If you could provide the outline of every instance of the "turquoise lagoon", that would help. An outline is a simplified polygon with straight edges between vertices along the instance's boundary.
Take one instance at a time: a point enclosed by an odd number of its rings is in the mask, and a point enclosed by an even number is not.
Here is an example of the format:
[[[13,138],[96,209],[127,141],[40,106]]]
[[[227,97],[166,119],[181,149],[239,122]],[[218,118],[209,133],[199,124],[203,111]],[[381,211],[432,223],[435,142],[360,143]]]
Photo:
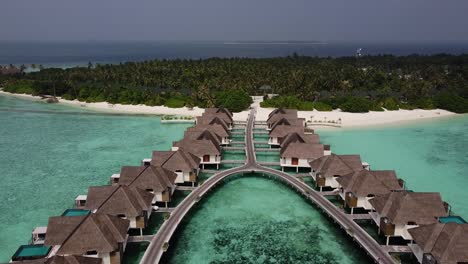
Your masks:
[[[66,209],[72,207],[76,195],[86,193],[88,186],[106,184],[110,175],[119,171],[121,165],[137,165],[142,158],[150,157],[152,149],[168,149],[173,141],[181,138],[187,125],[181,124],[161,124],[158,117],[132,116],[88,115],[89,110],[60,105],[52,105],[9,97],[0,96],[0,169],[2,180],[0,187],[0,262],[7,262],[19,245],[28,242],[31,230],[37,225],[46,225],[48,216],[59,215]],[[210,194],[190,215],[172,243],[167,258],[170,263],[219,263],[227,261],[238,263],[260,253],[258,261],[276,261],[275,257],[288,256],[289,252],[313,257],[314,263],[368,263],[364,253],[355,250],[354,244],[347,239],[344,233],[292,190],[273,180],[255,177],[233,179]],[[440,191],[444,199],[452,205],[454,212],[468,219],[468,192],[463,191],[467,185],[468,115],[396,127],[385,127],[350,130],[318,130],[324,143],[330,144],[336,153],[358,153],[375,169],[395,169],[400,177],[406,180],[408,187],[416,191]],[[11,112],[4,109],[33,110],[30,112]],[[231,158],[243,158],[244,154],[240,152]],[[237,250],[246,254],[231,254]]]
[[[187,124],[161,124],[159,117],[149,116],[136,116],[86,115],[91,112],[86,109],[19,99],[0,95],[0,176],[2,180],[0,187],[0,263],[8,262],[20,244],[28,243],[33,227],[47,225],[48,217],[62,214],[64,210],[73,207],[75,196],[86,193],[89,186],[107,184],[110,176],[114,173],[118,173],[122,165],[139,165],[141,159],[151,157],[151,150],[168,150],[172,142],[182,137]],[[17,110],[27,110],[32,112],[13,112]]]

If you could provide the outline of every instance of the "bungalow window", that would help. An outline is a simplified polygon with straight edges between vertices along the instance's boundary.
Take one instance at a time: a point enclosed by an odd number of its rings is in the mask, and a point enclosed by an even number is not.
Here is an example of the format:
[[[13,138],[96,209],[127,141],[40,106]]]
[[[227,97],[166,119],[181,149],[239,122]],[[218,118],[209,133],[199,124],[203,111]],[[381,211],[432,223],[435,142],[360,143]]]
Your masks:
[[[117,214],[118,217],[122,218],[126,218],[126,215],[124,214]]]
[[[298,158],[292,158],[292,163],[291,161],[292,165],[298,165],[299,161]]]
[[[209,162],[210,160],[210,156],[208,155],[204,155],[203,158],[203,162]]]
[[[408,223],[407,221],[407,225],[417,225],[417,223],[413,221],[409,221]]]
[[[146,189],[147,192],[153,193],[153,189]]]
[[[369,194],[368,193],[367,198],[373,198],[376,196],[373,194]]]
[[[86,255],[98,255],[98,252],[95,250],[88,250],[90,251],[86,251]]]

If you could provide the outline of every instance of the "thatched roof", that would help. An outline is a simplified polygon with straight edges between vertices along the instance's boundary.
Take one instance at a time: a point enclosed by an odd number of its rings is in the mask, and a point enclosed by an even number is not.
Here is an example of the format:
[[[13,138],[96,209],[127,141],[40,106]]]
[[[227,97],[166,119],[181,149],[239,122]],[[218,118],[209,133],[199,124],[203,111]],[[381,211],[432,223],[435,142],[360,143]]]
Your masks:
[[[277,114],[270,116],[266,122],[270,127],[275,123],[280,120],[284,118],[287,119],[297,119],[297,111],[296,113],[278,114]]]
[[[188,138],[177,142],[174,142],[173,146],[184,150],[194,154],[195,155],[199,157],[206,155],[220,155],[221,153],[221,147],[217,144],[210,140],[196,140]]]
[[[185,172],[192,171],[198,169],[201,160],[196,155],[184,150],[180,149],[176,151],[153,151],[151,163],[151,166],[162,167],[171,171],[174,172],[178,170]]]
[[[351,192],[355,195],[359,197],[365,197],[369,195],[382,195],[390,193],[391,191],[400,190],[404,189],[400,185],[397,177],[395,171],[391,170],[375,171],[362,170],[356,172],[341,176],[337,180],[346,192]]]
[[[233,117],[232,113],[226,108],[206,108],[204,112],[204,113],[209,114],[225,114],[231,117],[231,121],[233,121],[232,117]]]
[[[443,202],[439,193],[431,193],[409,192],[404,191],[402,192],[394,192],[384,195],[376,197],[370,200],[371,204],[382,217],[386,217],[394,224],[406,224],[409,222],[414,222],[419,225],[430,224],[437,222],[437,217],[448,216]]]
[[[127,217],[131,218],[143,215],[143,211],[147,211],[151,206],[154,195],[141,189],[122,185],[117,186],[113,185],[114,186],[101,186],[89,187],[88,192],[85,209],[92,210],[97,210],[97,212],[112,215],[124,215]]]
[[[209,140],[213,142],[213,144],[220,145],[222,141],[222,137],[219,136],[213,132],[209,130],[204,130],[202,131],[185,131],[184,136],[184,140],[188,139],[193,140]]]
[[[24,264],[102,264],[102,259],[100,258],[90,257],[78,256],[74,255],[66,256],[61,256],[55,255],[50,258],[45,258],[32,260],[28,260],[15,262],[13,263]]]
[[[324,177],[329,177],[340,176],[344,175],[358,171],[363,170],[362,162],[359,155],[340,155],[332,154],[330,155],[324,156],[314,161],[310,162],[310,164],[313,170]]]
[[[271,129],[273,130],[276,126],[280,125],[295,126],[303,127],[304,125],[305,119],[301,118],[296,118],[282,117],[272,123],[271,124]]]
[[[280,126],[276,126],[274,129],[270,131],[269,136],[272,137],[276,137],[283,138],[287,136],[288,134],[293,133],[304,133],[304,127],[300,126],[295,127],[297,126],[278,125]]]
[[[297,117],[297,110],[295,109],[288,109],[282,108],[278,108],[269,113],[268,118],[271,118],[272,116],[284,114],[296,114]]]
[[[222,113],[206,113],[206,112],[202,114],[202,118],[208,118],[208,119],[217,117],[218,118],[222,120],[227,124],[232,124],[233,122],[232,116],[228,115],[230,114]]]
[[[320,138],[318,134],[307,134],[307,135],[303,133],[294,132],[289,134],[282,140],[282,141],[280,145],[282,150],[287,147],[290,143],[304,143],[319,144],[320,142]]]
[[[429,253],[433,255],[439,264],[447,264],[468,263],[468,224],[445,223],[447,224],[439,223],[435,223],[437,224],[425,225],[410,229],[408,231],[411,235],[416,243],[422,249],[424,253]]]
[[[122,167],[122,172],[120,176],[119,184],[139,188],[144,190],[151,189],[156,192],[162,192],[174,186],[177,174],[167,169],[161,167],[149,166],[136,166],[136,169],[130,169],[124,170]],[[141,171],[140,173],[131,173],[134,172],[138,172]]]
[[[226,122],[222,119],[216,116],[212,115],[211,116],[207,116],[197,117],[196,120],[196,125],[218,125],[222,126],[227,132],[229,129],[229,123]]]
[[[282,149],[281,157],[284,158],[297,158],[301,159],[314,160],[323,156],[324,154],[324,146],[321,144],[299,143],[290,143],[284,150],[284,152]]]
[[[130,221],[118,217],[100,213],[83,216],[58,216],[49,218],[47,233],[45,241],[45,245],[51,246],[62,245],[56,255],[83,255],[90,251],[96,251],[99,253],[109,253],[118,249],[118,243],[122,243],[125,241]]]
[[[188,128],[187,131],[202,131],[207,130],[211,131],[220,137],[229,137],[229,133],[227,128],[223,127],[222,125],[218,125],[214,124],[215,125],[205,124],[197,124],[196,126]]]

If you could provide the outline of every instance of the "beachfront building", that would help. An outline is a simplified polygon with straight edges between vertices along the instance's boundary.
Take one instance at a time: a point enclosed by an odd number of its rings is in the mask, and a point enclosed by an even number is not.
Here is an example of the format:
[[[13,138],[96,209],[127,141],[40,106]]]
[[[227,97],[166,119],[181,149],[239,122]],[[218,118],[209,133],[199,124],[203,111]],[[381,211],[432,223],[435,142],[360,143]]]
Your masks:
[[[364,165],[359,155],[337,155],[332,153],[331,155],[327,155],[310,162],[310,165],[312,170],[311,175],[321,192],[324,188],[328,188],[335,189],[341,187],[337,180],[341,176],[365,169],[368,169],[368,166]]]
[[[270,146],[274,146],[276,147],[280,146],[283,140],[288,134],[293,133],[305,134],[304,129],[304,127],[300,126],[293,126],[279,125],[269,132],[269,138],[268,143]]]
[[[413,238],[414,243],[408,244],[413,253],[421,264],[449,264],[468,263],[468,224],[446,223],[435,223],[435,224],[420,226],[409,230],[409,232]]]
[[[210,116],[204,116],[198,117],[197,116],[195,125],[219,125],[221,126],[228,131],[232,130],[232,124],[225,122],[224,120],[217,116],[213,115],[208,115]]]
[[[387,246],[391,237],[400,237],[406,240],[414,240],[408,230],[423,225],[427,225],[437,223],[439,217],[444,217],[448,215],[448,204],[443,202],[439,193],[423,193],[415,192],[401,191],[399,192],[393,192],[381,196],[377,196],[369,201],[376,212],[369,212],[373,220],[379,228],[379,233],[383,234],[387,239]]]
[[[60,256],[56,255],[49,258],[45,258],[33,259],[17,261],[13,260],[12,263],[25,264],[102,264],[102,259],[100,258],[90,257],[78,256],[74,255]]]
[[[208,114],[219,115],[228,116],[231,122],[232,120],[233,122],[233,116],[231,112],[226,108],[207,108],[204,110],[204,114]]]
[[[118,183],[119,185],[123,185],[144,190],[154,195],[151,203],[154,205],[159,202],[165,203],[166,207],[171,198],[176,188],[176,181],[177,175],[176,173],[162,167],[156,167],[151,165],[149,166],[126,166],[122,167]]]
[[[374,209],[368,201],[376,196],[388,194],[393,191],[403,191],[403,180],[397,178],[395,171],[391,170],[370,171],[366,170],[362,170],[336,178],[337,182],[341,185],[340,192],[340,196],[343,200],[345,206],[351,209],[351,214],[353,214],[354,208],[362,208],[369,211]]]
[[[193,154],[189,152],[180,149],[176,151],[153,151],[152,158],[150,163],[152,166],[161,167],[170,171],[174,172],[177,176],[175,182],[176,184],[191,183],[193,187],[196,181],[197,183],[197,177],[199,172],[200,158]]]
[[[216,135],[217,135],[217,137],[221,138],[221,145],[226,145],[230,144],[230,141],[229,136],[230,138],[229,130],[221,125],[197,124],[196,126],[188,128],[186,132],[199,132],[207,130],[210,131]]]
[[[85,209],[95,212],[117,216],[123,219],[128,219],[130,223],[129,227],[133,229],[140,229],[141,232],[147,225],[152,212],[152,203],[154,195],[153,194],[141,189],[122,185],[112,185],[107,186],[99,186],[89,187]]]
[[[52,246],[51,255],[67,256],[72,255],[101,258],[103,264],[120,264],[122,259],[123,254],[128,236],[127,234],[129,227],[130,221],[125,219],[101,213],[95,213],[82,216],[62,216],[50,217],[48,222],[46,239],[45,240],[45,245]]]
[[[180,149],[190,152],[196,156],[200,159],[200,163],[203,169],[204,169],[206,165],[215,165],[218,170],[221,162],[221,149],[220,145],[216,143],[216,141],[208,139],[200,139],[200,140],[188,138],[184,138],[183,140],[179,141],[173,143],[172,151],[176,151]]]
[[[324,156],[324,145],[320,144],[302,143],[297,142],[295,143],[289,143],[286,147],[281,149],[280,154],[280,165],[283,171],[287,167],[291,167],[296,169],[298,173],[300,168],[305,168],[310,169],[310,162],[323,156]]]

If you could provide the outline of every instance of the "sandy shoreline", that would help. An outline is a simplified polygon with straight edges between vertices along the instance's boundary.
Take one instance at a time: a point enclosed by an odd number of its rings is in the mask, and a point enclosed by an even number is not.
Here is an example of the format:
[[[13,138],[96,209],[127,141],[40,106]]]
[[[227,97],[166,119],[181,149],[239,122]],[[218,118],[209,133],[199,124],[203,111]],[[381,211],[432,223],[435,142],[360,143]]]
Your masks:
[[[457,114],[442,109],[426,110],[419,109],[413,110],[400,110],[396,111],[391,111],[360,113],[353,113],[343,112],[336,110],[328,112],[312,111],[298,111],[299,117],[304,118],[308,121],[313,121],[314,124],[321,122],[326,123],[330,121],[338,122],[341,118],[341,127],[345,128],[358,127],[363,127],[398,124],[444,117],[456,116]],[[203,113],[204,109],[195,107],[191,110],[187,108],[171,108],[163,106],[130,105],[112,104],[104,102],[96,103],[87,103],[76,100],[67,100],[59,98],[60,104],[64,104],[77,107],[85,107],[92,110],[107,112],[113,112],[129,114],[165,115],[188,116],[199,116]],[[253,106],[258,108],[256,119],[259,121],[266,120],[269,114],[273,109],[259,107],[259,101],[255,101]],[[4,95],[36,100],[41,100],[41,97],[24,94],[16,94],[0,91],[0,95]],[[244,111],[233,115],[235,120],[246,120],[248,115],[249,111]]]

